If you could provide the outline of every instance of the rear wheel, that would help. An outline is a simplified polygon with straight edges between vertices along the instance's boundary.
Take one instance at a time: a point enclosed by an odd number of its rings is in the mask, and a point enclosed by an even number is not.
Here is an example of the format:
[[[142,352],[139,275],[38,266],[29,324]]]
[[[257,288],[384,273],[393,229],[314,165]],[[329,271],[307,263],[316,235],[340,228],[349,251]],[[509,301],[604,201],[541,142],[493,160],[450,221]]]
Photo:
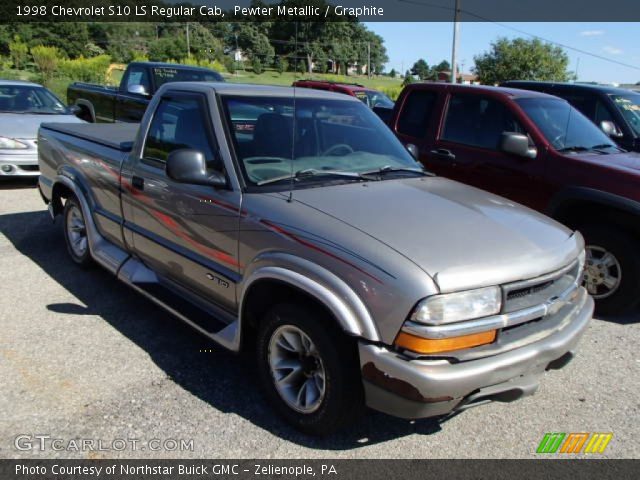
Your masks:
[[[640,301],[640,257],[639,252],[640,242],[626,232],[615,227],[596,225],[585,225],[579,229],[585,237],[586,245],[586,262],[583,278],[584,286],[596,301],[596,311],[601,314],[618,314],[626,312],[637,305]]]
[[[310,434],[325,435],[342,428],[355,420],[364,410],[363,392],[355,343],[334,325],[332,320],[303,307],[292,304],[281,304],[272,308],[265,316],[259,326],[257,338],[257,360],[260,379],[267,398],[277,412],[296,428]]]
[[[64,236],[69,254],[74,262],[82,266],[86,266],[90,264],[91,260],[88,242],[86,223],[82,210],[78,201],[75,197],[69,197],[65,203],[64,212]]]

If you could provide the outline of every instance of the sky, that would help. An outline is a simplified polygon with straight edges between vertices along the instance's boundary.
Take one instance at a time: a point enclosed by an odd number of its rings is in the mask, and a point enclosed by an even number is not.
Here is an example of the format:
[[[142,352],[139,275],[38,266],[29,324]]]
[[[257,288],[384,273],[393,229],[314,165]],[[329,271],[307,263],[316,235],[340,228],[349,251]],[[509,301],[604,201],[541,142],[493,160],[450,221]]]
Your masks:
[[[606,59],[596,58],[588,54],[565,48],[570,60],[569,71],[578,71],[578,80],[608,83],[637,83],[640,79],[640,23],[557,23],[503,22],[499,24],[488,22],[461,22],[458,44],[458,63],[467,74],[473,66],[473,57],[489,50],[491,42],[500,37],[514,38],[519,37],[532,38],[511,29],[520,30],[577,49],[597,55]],[[390,62],[385,66],[388,73],[392,68],[401,73],[410,68],[417,59],[424,58],[430,66],[444,60],[451,61],[453,23],[421,23],[369,22],[367,27],[384,38]],[[630,65],[634,68],[614,63],[605,59]]]

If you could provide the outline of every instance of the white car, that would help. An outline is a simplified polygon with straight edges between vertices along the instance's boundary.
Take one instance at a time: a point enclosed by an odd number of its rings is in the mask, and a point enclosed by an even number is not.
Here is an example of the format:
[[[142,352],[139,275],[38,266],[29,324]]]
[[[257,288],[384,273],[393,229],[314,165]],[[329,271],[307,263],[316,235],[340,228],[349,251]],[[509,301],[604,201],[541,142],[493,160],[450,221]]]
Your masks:
[[[71,110],[51,92],[43,86],[34,83],[19,81],[0,80],[0,177],[15,176],[39,176],[37,149],[37,134],[41,123],[46,122],[75,123],[84,123],[74,115]]]

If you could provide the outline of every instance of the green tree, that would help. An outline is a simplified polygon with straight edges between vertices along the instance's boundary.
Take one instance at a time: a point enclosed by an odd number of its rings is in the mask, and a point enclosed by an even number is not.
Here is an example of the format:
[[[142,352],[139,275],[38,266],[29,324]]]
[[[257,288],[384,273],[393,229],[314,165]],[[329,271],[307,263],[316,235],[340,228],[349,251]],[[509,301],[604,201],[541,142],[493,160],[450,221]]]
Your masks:
[[[481,83],[488,84],[497,84],[503,81],[510,80],[567,81],[571,75],[567,69],[569,62],[568,56],[562,48],[535,39],[529,40],[521,38],[510,40],[506,38],[500,38],[491,44],[491,50],[474,57],[475,66],[473,70],[478,76]]]
[[[394,78],[397,76],[397,73],[395,69],[393,68],[389,71],[388,75],[389,77]]]
[[[172,60],[176,61],[187,57],[187,50],[186,39],[181,37],[164,37],[150,42],[149,47],[148,56],[151,61],[163,61]]]
[[[414,83],[414,80],[412,75],[410,71],[408,69],[405,73],[402,85],[403,86],[410,85],[408,84]]]
[[[415,62],[410,71],[412,75],[417,76],[420,80],[424,80],[428,78],[430,74],[430,69],[427,63],[424,59],[420,59]]]
[[[31,48],[31,54],[36,65],[42,77],[42,80],[45,85],[48,85],[58,66],[61,56],[57,48],[55,47],[44,46],[40,45]]]
[[[285,72],[288,68],[288,62],[286,58],[282,56],[276,56],[274,63],[274,67],[275,69],[280,75]]]
[[[14,68],[19,69],[23,69],[27,63],[28,59],[29,50],[27,44],[21,41],[20,37],[16,34],[13,41],[9,43],[9,48],[10,54]]]
[[[253,72],[257,75],[259,75],[263,72],[263,68],[262,63],[259,57],[255,56],[252,60],[251,64]]]

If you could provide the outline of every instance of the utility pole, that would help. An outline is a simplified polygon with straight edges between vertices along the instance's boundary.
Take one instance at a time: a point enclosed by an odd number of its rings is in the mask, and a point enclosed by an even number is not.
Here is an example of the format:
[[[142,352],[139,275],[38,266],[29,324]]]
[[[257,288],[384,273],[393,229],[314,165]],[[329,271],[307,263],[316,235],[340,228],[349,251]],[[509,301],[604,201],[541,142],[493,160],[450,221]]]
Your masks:
[[[368,57],[367,64],[367,73],[369,80],[371,77],[371,53],[370,42],[367,42],[367,53]]]
[[[186,34],[187,52],[187,57],[190,58],[190,39],[189,24],[187,21],[186,26]]]
[[[580,61],[580,57],[577,57],[577,61],[576,65],[575,76],[574,81],[578,81],[578,76]]]
[[[454,21],[454,26],[452,48],[452,53],[451,72],[450,83],[457,83],[457,53],[459,30],[459,22],[458,20],[460,8],[460,0],[456,0],[455,4]]]

